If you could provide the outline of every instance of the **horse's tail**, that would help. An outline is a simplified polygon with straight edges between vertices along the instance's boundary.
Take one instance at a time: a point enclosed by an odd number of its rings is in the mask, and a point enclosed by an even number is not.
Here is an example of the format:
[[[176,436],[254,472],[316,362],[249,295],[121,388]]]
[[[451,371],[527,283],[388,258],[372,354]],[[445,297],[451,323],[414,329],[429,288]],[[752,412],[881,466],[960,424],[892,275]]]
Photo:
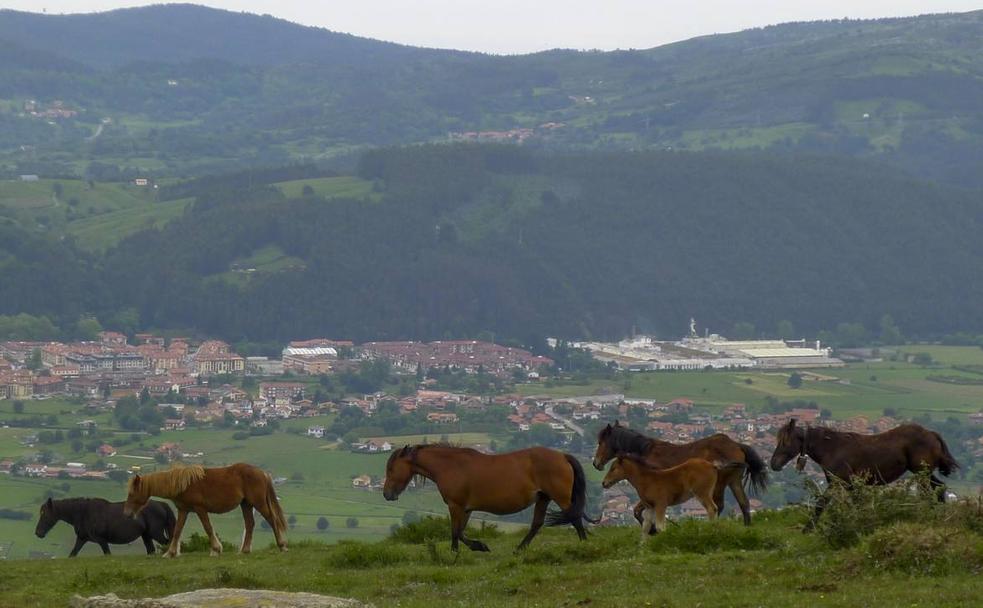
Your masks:
[[[162,544],[166,545],[170,543],[172,539],[176,525],[176,518],[172,509],[167,503],[161,503],[164,511],[164,518],[163,535],[165,540]]]
[[[545,524],[549,526],[555,526],[569,524],[583,520],[596,524],[599,520],[590,519],[586,514],[586,505],[587,501],[585,473],[579,461],[573,456],[569,454],[563,454],[573,471],[574,477],[572,487],[570,507],[564,511],[552,510],[547,513]]]
[[[768,479],[767,467],[765,462],[751,446],[744,444],[738,444],[743,452],[747,466],[744,475],[744,485],[747,492],[753,496],[759,496],[763,494],[767,487]]]
[[[278,531],[283,534],[287,531],[287,522],[279,502],[271,476],[266,473],[266,505],[273,518],[273,523]]]
[[[960,468],[960,464],[955,459],[952,455],[946,443],[939,433],[933,431],[932,434],[938,439],[942,453],[940,457],[936,462],[936,466],[943,475],[949,477],[953,471]]]

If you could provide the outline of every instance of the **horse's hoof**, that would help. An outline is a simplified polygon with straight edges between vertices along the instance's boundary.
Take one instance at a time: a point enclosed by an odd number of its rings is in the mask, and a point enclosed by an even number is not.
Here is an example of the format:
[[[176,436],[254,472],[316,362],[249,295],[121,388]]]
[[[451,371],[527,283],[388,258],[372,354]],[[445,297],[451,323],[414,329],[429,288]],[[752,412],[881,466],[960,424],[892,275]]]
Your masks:
[[[210,557],[217,557],[221,555],[221,552],[219,551],[211,550],[209,554]]]
[[[169,552],[166,552],[162,554],[162,558],[168,559],[176,557],[176,555]]]

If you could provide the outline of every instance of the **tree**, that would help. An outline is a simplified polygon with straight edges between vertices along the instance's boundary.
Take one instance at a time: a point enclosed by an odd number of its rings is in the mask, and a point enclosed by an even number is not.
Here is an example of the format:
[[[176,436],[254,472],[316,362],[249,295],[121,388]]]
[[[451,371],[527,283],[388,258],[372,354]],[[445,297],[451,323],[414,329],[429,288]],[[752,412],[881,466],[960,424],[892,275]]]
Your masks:
[[[59,182],[55,181],[52,185],[52,193],[56,199],[60,199],[63,194],[63,185]]]
[[[904,343],[904,339],[900,330],[889,313],[881,316],[880,325],[880,334],[879,339],[882,344],[889,345],[899,345]]]
[[[43,367],[42,356],[40,349],[35,348],[32,352],[25,364],[28,369],[35,371],[39,370]]]
[[[933,364],[934,360],[931,354],[925,352],[921,352],[913,355],[912,360],[913,363],[920,366],[928,366]]]
[[[413,510],[408,510],[402,515],[401,521],[403,525],[407,525],[418,522],[421,518],[417,512]]]
[[[738,340],[747,340],[754,339],[756,332],[755,326],[751,323],[742,321],[735,323],[731,332],[733,339]]]
[[[311,197],[315,195],[315,192],[313,188],[310,184],[305,184],[302,189],[302,195],[305,197]]]
[[[24,402],[20,400],[13,401],[13,412],[20,414],[24,412],[25,406]]]
[[[797,372],[793,372],[789,377],[787,383],[788,386],[794,389],[797,389],[801,387],[803,383],[803,379],[801,375]]]
[[[95,340],[98,336],[99,332],[103,331],[103,327],[95,317],[81,317],[76,324],[76,333],[78,337],[83,340]]]
[[[290,528],[292,529],[296,526],[297,520],[296,516],[294,515],[290,515],[287,521]]]
[[[318,518],[316,523],[316,527],[319,531],[323,532],[328,529],[330,524],[327,518],[323,516]]]
[[[789,320],[782,320],[777,323],[776,329],[777,337],[781,339],[790,339],[794,337],[794,326]]]
[[[358,527],[360,521],[355,517],[350,517],[346,519],[346,527],[350,529],[354,529]]]

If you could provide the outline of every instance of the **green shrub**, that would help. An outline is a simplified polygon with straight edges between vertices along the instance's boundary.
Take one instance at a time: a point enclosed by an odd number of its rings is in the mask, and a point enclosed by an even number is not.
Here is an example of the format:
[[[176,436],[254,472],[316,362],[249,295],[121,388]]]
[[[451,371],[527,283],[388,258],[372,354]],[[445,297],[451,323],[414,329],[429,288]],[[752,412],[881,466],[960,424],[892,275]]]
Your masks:
[[[815,529],[831,547],[838,548],[855,546],[865,536],[880,528],[899,522],[912,522],[929,523],[944,520],[946,507],[938,501],[936,493],[930,486],[928,473],[922,473],[886,486],[873,486],[856,477],[851,485],[835,480],[829,485],[824,494],[827,505]],[[819,489],[813,487],[814,501],[819,498]]]
[[[343,541],[337,545],[329,556],[327,562],[330,567],[353,569],[364,569],[382,566],[387,566],[415,560],[408,548],[388,543],[375,543],[371,544],[351,541]]]
[[[782,540],[755,527],[748,527],[736,521],[720,520],[712,522],[685,520],[669,528],[651,538],[646,544],[651,551],[659,553],[673,552],[702,554],[720,551],[750,551],[780,548],[783,544]]]
[[[983,539],[955,527],[928,526],[907,522],[899,522],[873,532],[861,545],[861,554],[868,567],[881,571],[885,570],[913,575],[940,576],[965,572],[978,573],[983,567]]]
[[[638,537],[637,532],[620,534],[616,536],[612,534],[606,535],[604,539],[590,538],[586,541],[580,541],[571,529],[571,538],[562,543],[544,543],[542,538],[535,539],[529,547],[519,554],[516,559],[519,563],[530,564],[557,565],[576,563],[588,563],[612,559],[635,552],[637,548]]]
[[[181,541],[181,553],[210,552],[211,549],[208,537],[196,531],[189,537]],[[239,548],[231,543],[220,540],[224,552],[235,552]]]
[[[429,541],[438,540],[449,541],[451,536],[451,525],[448,517],[440,517],[428,516],[416,521],[395,527],[390,534],[390,538],[397,542],[409,544],[424,544]],[[502,536],[503,532],[494,524],[481,521],[478,527],[469,525],[465,532],[465,537],[483,540]]]

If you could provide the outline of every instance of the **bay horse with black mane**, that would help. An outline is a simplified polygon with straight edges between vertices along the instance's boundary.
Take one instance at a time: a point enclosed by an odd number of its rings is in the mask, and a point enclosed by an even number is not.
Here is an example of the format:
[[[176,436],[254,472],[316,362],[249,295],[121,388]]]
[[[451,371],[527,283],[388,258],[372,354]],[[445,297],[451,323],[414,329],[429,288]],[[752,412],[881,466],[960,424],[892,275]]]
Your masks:
[[[152,496],[172,499],[178,510],[177,521],[168,550],[164,553],[164,557],[176,557],[180,552],[180,538],[188,513],[193,511],[198,517],[210,541],[212,556],[222,553],[222,546],[210,523],[208,513],[225,513],[241,506],[245,527],[240,553],[250,553],[254,523],[253,509],[258,510],[273,530],[277,545],[281,551],[286,551],[285,533],[287,525],[270,476],[253,465],[239,463],[225,467],[207,468],[197,465],[176,467],[165,471],[135,476],[129,480],[127,498],[123,508],[126,515],[138,515]]]
[[[939,434],[914,423],[905,424],[882,433],[869,435],[834,430],[824,427],[798,427],[794,418],[779,430],[776,448],[771,459],[772,470],[779,471],[792,459],[797,457],[800,470],[804,466],[806,457],[813,459],[822,469],[829,483],[834,478],[849,484],[855,479],[862,479],[870,485],[883,485],[895,481],[906,472],[918,472],[928,468],[932,487],[938,492],[939,501],[945,502],[945,484],[932,473],[936,468],[946,477],[960,467]],[[826,505],[825,496],[818,500],[807,530],[815,525]]]
[[[551,526],[569,524],[574,526],[581,540],[587,539],[583,520],[597,523],[585,516],[586,498],[586,482],[583,468],[574,456],[544,447],[535,447],[503,454],[489,455],[467,448],[435,444],[405,446],[391,455],[387,463],[383,493],[386,500],[396,501],[414,476],[421,476],[434,482],[449,511],[451,523],[451,549],[457,552],[459,540],[473,551],[490,551],[485,543],[464,537],[464,533],[472,511],[480,511],[500,515],[516,513],[535,503],[532,525],[516,550],[525,548],[544,524]],[[546,512],[551,500],[560,507],[560,511]]]
[[[60,521],[64,521],[74,528],[76,535],[76,542],[68,557],[76,557],[86,542],[94,542],[100,546],[104,555],[111,555],[109,544],[129,544],[138,538],[142,539],[148,556],[156,552],[154,540],[163,545],[169,545],[175,524],[175,516],[169,505],[159,501],[151,501],[136,518],[125,516],[123,510],[124,502],[110,502],[100,498],[74,498],[55,500],[49,498],[41,507],[35,533],[38,538],[43,538]]]
[[[712,498],[720,514],[724,508],[724,491],[729,488],[742,512],[744,524],[751,525],[750,507],[747,492],[756,495],[764,491],[767,485],[767,467],[765,463],[752,447],[737,442],[724,434],[717,434],[685,444],[676,444],[648,437],[615,421],[613,425],[608,423],[598,434],[598,443],[593,462],[594,467],[600,470],[619,453],[632,454],[644,458],[648,464],[656,468],[665,469],[681,464],[691,458],[700,458],[710,462],[743,463],[745,467],[731,467],[718,475]],[[640,502],[635,508],[635,518],[641,523],[643,507]]]

